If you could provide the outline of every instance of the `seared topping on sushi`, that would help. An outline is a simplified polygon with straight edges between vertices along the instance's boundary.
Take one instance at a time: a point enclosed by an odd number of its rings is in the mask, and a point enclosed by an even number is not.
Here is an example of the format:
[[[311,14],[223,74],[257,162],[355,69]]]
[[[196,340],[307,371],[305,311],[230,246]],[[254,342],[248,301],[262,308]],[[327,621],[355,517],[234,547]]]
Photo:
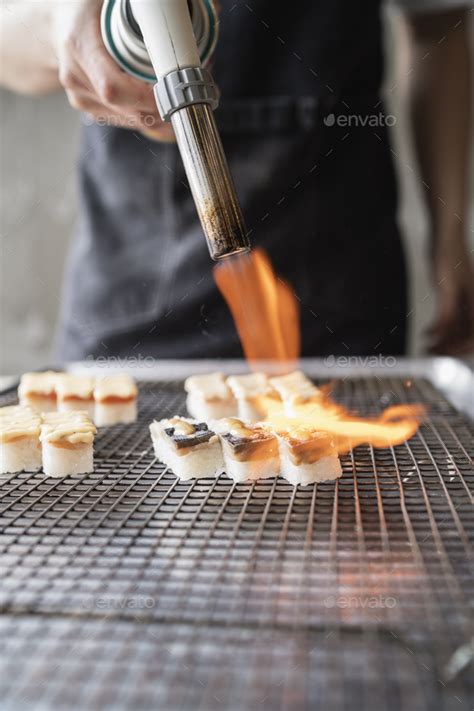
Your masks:
[[[247,426],[240,420],[236,418],[228,418],[219,422],[216,428],[222,440],[232,450],[232,456],[240,461],[255,460],[273,456],[277,453],[278,447],[276,437],[271,433],[258,426]]]
[[[219,421],[216,426],[218,432],[230,436],[232,436],[237,439],[248,438],[253,437],[254,429],[247,425],[237,418],[224,418]]]
[[[272,436],[271,434],[260,427],[256,426],[249,426],[245,424],[240,420],[236,418],[227,418],[220,421],[218,427],[219,434],[229,442],[234,445],[247,441],[254,441],[260,439],[267,439]]]
[[[286,450],[292,461],[296,464],[311,464],[325,457],[337,455],[332,436],[326,432],[305,430],[304,428],[298,428],[284,433],[280,433],[280,437],[286,445]]]
[[[23,374],[20,380],[20,384],[18,390],[19,397],[34,395],[40,395],[43,397],[51,396],[52,398],[56,398],[56,386],[58,379],[62,374],[54,371],[46,371],[44,372],[31,372]]]
[[[239,376],[230,376],[227,380],[228,385],[234,394],[236,398],[254,398],[263,395],[269,394],[272,390],[268,377],[263,373],[252,373]]]
[[[70,444],[89,443],[93,442],[96,429],[86,412],[78,411],[71,411],[69,412],[56,412],[44,414],[40,438],[41,442],[57,443],[61,442]]]
[[[209,402],[211,401],[226,400],[232,397],[231,393],[227,385],[223,374],[218,372],[209,374],[192,376],[187,378],[184,385],[185,391],[191,394],[197,394]]]
[[[21,406],[9,406],[0,408],[0,442],[10,442],[26,437],[38,437],[40,432],[41,418],[35,411],[30,408]]]
[[[300,371],[295,371],[287,375],[270,378],[270,382],[283,400],[292,402],[299,401],[304,401],[312,398],[320,394],[319,389]]]
[[[211,374],[191,376],[185,382],[185,389],[187,393],[186,406],[189,413],[195,420],[213,420],[237,414],[237,404],[228,386],[222,373],[211,373]]]
[[[94,378],[87,376],[67,374],[65,373],[57,378],[56,391],[59,398],[65,400],[75,399],[82,400],[93,400],[94,382]]]
[[[137,395],[137,387],[133,378],[129,374],[125,374],[109,375],[97,381],[94,390],[94,397],[96,402],[105,403],[116,403],[122,401],[129,401],[135,399]]]
[[[305,486],[312,483],[334,480],[342,476],[342,469],[335,444],[332,435],[323,431],[314,431],[298,427],[278,434],[280,449],[281,475],[292,484]]]
[[[150,423],[150,432],[155,454],[160,461],[172,470],[179,479],[186,480],[198,478],[217,477],[224,471],[224,465],[220,440],[213,431],[209,429],[206,423],[186,418],[175,417]]]
[[[164,431],[172,430],[171,434],[175,433],[178,435],[192,435],[196,430],[198,423],[193,422],[187,419],[176,417],[167,421],[170,426]],[[207,425],[204,423],[199,423],[200,426],[204,426],[207,430]]]
[[[247,422],[256,422],[263,418],[265,414],[265,409],[260,400],[264,397],[277,397],[276,393],[271,386],[266,375],[262,373],[253,373],[240,376],[231,376],[226,380],[237,401],[239,418]]]
[[[39,413],[44,412],[55,411],[57,402],[56,387],[58,378],[61,374],[51,371],[34,373],[26,373],[21,377],[20,384],[18,388],[18,397],[21,406],[27,406],[31,407]]]
[[[170,426],[164,428],[165,434],[172,439],[177,448],[191,447],[209,441],[214,436],[214,432],[209,429],[206,423],[202,422],[198,423],[193,423],[180,418],[173,418],[167,421]]]

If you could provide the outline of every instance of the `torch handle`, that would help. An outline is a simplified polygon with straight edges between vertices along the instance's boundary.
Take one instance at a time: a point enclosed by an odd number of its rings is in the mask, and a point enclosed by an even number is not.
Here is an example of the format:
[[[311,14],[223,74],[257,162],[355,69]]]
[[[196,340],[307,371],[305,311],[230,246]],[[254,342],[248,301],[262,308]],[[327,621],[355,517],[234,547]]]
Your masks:
[[[187,2],[187,0],[129,0],[133,15],[140,27],[145,45],[148,52],[158,80],[170,73],[183,68],[200,67],[201,63]]]
[[[129,0],[133,15],[139,26],[158,80],[155,86],[155,96],[161,116],[165,121],[171,121],[196,207],[212,259],[217,260],[234,254],[248,251],[250,247],[239,203],[224,153],[212,110],[218,105],[218,90],[208,70],[202,67],[188,7],[187,0]]]

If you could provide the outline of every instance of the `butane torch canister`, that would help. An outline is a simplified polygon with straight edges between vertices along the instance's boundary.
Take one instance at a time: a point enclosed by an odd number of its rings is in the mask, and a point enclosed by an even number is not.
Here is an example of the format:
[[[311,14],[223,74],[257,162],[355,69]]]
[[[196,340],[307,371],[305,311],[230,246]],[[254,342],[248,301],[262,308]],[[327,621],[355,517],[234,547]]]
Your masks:
[[[105,0],[102,13],[102,35],[108,51],[125,71],[135,77],[155,84],[155,97],[162,120],[171,122],[194,200],[212,258],[218,260],[233,254],[245,252],[250,248],[241,210],[217,129],[213,113],[218,104],[218,91],[210,73],[205,65],[212,53],[217,39],[217,19],[212,0],[114,0]]]

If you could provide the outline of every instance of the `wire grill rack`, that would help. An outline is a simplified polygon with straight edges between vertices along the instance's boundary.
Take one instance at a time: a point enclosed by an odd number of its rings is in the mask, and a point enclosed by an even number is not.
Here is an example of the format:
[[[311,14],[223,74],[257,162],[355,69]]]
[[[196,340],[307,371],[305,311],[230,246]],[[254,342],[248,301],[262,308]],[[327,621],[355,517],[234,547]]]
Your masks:
[[[430,416],[409,443],[380,451],[362,445],[342,458],[343,476],[339,481],[295,488],[283,480],[264,480],[250,485],[233,483],[229,478],[180,482],[154,458],[147,426],[151,420],[185,412],[182,382],[143,383],[140,388],[140,416],[137,424],[101,429],[97,438],[94,474],[55,480],[25,473],[0,477],[0,606],[0,637],[5,643],[0,658],[0,707],[61,708],[247,709],[306,708],[318,703],[327,709],[360,708],[472,709],[473,686],[469,668],[474,580],[472,574],[473,503],[472,428],[426,380],[356,378],[335,383],[334,398],[366,415],[398,402],[425,402]],[[7,394],[0,404],[13,402]]]

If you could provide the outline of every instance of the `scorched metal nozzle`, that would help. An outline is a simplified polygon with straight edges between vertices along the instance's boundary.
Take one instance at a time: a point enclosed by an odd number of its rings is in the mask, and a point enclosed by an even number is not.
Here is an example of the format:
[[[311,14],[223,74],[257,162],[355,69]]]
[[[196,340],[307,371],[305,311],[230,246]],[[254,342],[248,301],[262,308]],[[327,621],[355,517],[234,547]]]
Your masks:
[[[240,206],[224,153],[211,108],[205,104],[195,104],[172,113],[171,120],[190,187],[212,259],[217,260],[234,254],[249,251],[250,245]]]

